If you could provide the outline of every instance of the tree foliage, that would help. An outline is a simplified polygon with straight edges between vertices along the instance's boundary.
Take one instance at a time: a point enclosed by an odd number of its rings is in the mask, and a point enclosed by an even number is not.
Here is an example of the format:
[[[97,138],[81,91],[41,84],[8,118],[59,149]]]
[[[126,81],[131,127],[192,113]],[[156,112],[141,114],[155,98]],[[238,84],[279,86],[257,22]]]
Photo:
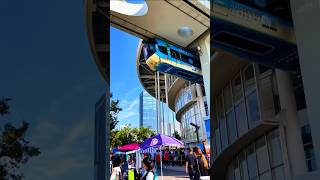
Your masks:
[[[175,130],[173,135],[176,139],[181,140],[181,137],[179,133]]]
[[[110,111],[109,115],[110,125],[110,130],[111,132],[115,128],[118,123],[119,122],[117,117],[120,112],[121,110],[122,112],[122,108],[119,107],[119,100],[113,100],[112,97],[112,93],[110,96],[111,103],[110,101]]]
[[[121,146],[132,143],[141,143],[146,139],[151,137],[155,135],[155,132],[152,130],[148,128],[142,127],[137,128],[133,128],[130,126],[126,126],[119,130],[113,130],[111,134],[111,147],[116,147]]]
[[[34,147],[30,145],[29,146],[30,142],[25,139],[25,136],[29,127],[29,123],[23,121],[21,127],[16,127],[10,123],[5,123],[0,134],[0,180],[21,180],[24,176],[23,174],[18,172],[18,170],[22,165],[27,163],[29,159],[34,156],[38,156],[40,153],[39,148]],[[8,115],[10,113],[9,108],[9,104],[10,98],[2,98],[0,101],[0,116]]]

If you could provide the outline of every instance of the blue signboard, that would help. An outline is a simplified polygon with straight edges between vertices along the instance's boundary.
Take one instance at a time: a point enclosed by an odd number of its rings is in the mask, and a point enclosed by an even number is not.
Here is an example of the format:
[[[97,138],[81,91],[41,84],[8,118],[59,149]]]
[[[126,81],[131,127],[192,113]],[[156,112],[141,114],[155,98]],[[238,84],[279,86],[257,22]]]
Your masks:
[[[208,119],[203,122],[205,122],[205,126],[206,130],[207,141],[210,142],[210,119]]]

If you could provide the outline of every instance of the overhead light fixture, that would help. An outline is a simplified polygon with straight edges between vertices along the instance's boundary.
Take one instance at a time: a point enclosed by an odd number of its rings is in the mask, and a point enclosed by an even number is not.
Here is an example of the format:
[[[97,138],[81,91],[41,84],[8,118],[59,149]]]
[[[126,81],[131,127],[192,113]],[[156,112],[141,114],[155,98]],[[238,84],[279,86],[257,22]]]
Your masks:
[[[190,27],[184,26],[183,26],[179,28],[178,31],[179,36],[184,37],[191,37],[193,35],[193,31]]]
[[[146,1],[144,0],[111,0],[110,3],[110,10],[121,14],[132,16],[141,16],[145,15],[148,11],[148,7]]]

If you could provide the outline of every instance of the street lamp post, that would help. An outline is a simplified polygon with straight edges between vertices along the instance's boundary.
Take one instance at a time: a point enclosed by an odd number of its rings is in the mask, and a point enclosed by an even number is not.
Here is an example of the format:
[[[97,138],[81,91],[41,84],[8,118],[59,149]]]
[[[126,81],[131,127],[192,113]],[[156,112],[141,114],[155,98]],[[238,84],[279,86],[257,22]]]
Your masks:
[[[197,125],[193,123],[190,123],[191,126],[195,127],[196,130],[195,131],[197,136],[197,140],[198,144],[200,143],[199,136],[199,132],[200,126]]]
[[[199,132],[200,126],[197,125],[193,123],[190,123],[191,126],[195,127],[196,130],[195,130],[197,137],[197,141],[199,145],[200,143],[199,136]],[[204,141],[206,140],[202,141],[204,152],[205,156],[206,155],[206,151],[205,144],[206,141]]]

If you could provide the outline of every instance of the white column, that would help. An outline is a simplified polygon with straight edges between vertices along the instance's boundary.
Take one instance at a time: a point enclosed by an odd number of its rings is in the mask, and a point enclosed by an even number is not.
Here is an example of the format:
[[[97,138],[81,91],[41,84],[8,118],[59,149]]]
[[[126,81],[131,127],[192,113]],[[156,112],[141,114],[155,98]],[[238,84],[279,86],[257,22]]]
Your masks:
[[[320,33],[320,25],[319,21],[320,13],[320,0],[291,0],[291,8],[294,24],[300,63],[305,95],[310,126],[311,130],[315,156],[317,168],[320,169],[320,113],[319,109],[320,105],[320,85],[319,81],[320,73],[320,55],[319,51]],[[314,177],[305,177],[305,179],[309,179],[315,177],[315,179],[320,179],[320,170],[317,171],[318,177],[310,175]]]
[[[294,93],[294,89],[292,83],[289,73],[280,70],[276,70],[276,75],[278,87],[280,102],[281,108],[285,114],[285,118],[284,127],[286,139],[285,139],[287,147],[289,160],[289,165],[291,169],[291,174],[294,179],[303,174],[307,172],[306,161],[304,156],[304,152],[302,139],[297,109]]]
[[[196,89],[198,97],[199,109],[201,117],[199,126],[201,126],[202,130],[203,131],[199,133],[202,133],[203,138],[206,139],[206,131],[204,127],[204,122],[206,114],[205,111],[204,100],[201,87],[199,84],[196,84]]]
[[[159,112],[158,101],[158,97],[157,93],[158,95],[157,86],[158,88],[157,83],[157,73],[155,73],[155,92],[156,106],[156,110],[157,116],[156,114],[157,118],[156,116],[157,122],[157,133],[160,133],[160,128],[161,126],[159,124],[159,116],[158,112],[159,114],[158,110]]]
[[[208,33],[207,36],[203,37],[203,39],[199,41],[199,45],[201,49],[200,55],[200,59],[202,71],[203,78],[204,82],[204,86],[206,94],[208,107],[210,110],[210,33]]]

